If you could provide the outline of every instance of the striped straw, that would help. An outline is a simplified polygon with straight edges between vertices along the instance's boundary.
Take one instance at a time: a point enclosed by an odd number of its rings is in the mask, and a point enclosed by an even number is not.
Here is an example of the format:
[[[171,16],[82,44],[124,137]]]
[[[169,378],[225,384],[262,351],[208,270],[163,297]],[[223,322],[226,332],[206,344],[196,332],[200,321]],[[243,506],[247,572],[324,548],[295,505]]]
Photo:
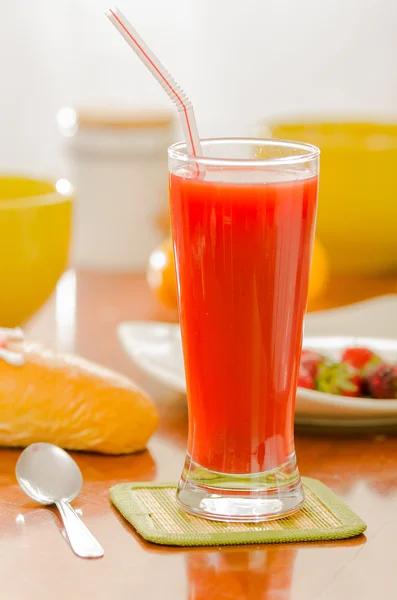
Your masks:
[[[163,88],[180,113],[182,126],[187,146],[188,154],[195,156],[201,156],[201,151],[200,140],[198,132],[192,104],[189,98],[158,59],[149,48],[131,24],[117,7],[107,10],[106,15],[115,27],[134,51],[140,59],[152,73]]]

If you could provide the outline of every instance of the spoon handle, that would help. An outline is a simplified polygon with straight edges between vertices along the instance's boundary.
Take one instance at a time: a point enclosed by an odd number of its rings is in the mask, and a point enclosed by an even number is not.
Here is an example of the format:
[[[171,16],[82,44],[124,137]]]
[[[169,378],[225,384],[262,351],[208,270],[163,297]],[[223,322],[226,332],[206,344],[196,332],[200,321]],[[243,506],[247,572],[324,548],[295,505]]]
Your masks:
[[[68,538],[71,546],[76,555],[83,558],[94,558],[104,556],[104,550],[68,502],[61,500],[56,503],[61,515]]]

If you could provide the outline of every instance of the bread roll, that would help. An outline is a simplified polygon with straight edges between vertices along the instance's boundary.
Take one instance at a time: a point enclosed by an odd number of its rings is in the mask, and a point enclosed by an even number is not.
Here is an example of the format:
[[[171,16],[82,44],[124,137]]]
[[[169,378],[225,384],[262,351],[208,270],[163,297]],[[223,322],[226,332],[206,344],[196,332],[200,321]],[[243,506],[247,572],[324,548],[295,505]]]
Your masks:
[[[50,442],[69,450],[81,450],[112,454],[130,453],[144,449],[158,422],[158,414],[154,403],[128,378],[76,356],[58,354],[36,343],[22,342],[9,342],[8,350],[23,353],[25,364],[21,366],[13,366],[0,359],[0,446],[15,447],[24,447],[34,442]]]

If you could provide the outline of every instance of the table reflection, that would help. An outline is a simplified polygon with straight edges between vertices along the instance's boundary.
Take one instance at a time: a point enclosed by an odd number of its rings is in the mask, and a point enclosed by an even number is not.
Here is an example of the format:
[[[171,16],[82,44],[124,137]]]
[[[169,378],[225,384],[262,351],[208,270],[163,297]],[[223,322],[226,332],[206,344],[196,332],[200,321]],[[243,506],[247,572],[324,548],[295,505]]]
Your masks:
[[[219,551],[196,553],[190,553],[186,556],[188,583],[188,600],[239,600],[285,600],[289,599],[294,566],[297,551],[294,547],[280,546],[273,546],[263,549],[226,549]]]

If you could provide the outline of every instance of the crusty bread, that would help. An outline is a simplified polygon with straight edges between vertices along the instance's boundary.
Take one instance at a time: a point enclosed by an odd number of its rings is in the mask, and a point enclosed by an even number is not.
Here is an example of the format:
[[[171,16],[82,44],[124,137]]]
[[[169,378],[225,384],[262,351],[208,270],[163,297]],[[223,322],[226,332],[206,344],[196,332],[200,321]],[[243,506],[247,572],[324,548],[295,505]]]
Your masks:
[[[154,403],[129,379],[114,372],[76,356],[58,354],[35,343],[23,342],[8,343],[8,349],[24,353],[25,363],[22,367],[12,366],[0,360],[0,446],[24,447],[34,442],[51,442],[69,450],[82,450],[113,454],[129,453],[144,449],[158,422],[158,414]]]

